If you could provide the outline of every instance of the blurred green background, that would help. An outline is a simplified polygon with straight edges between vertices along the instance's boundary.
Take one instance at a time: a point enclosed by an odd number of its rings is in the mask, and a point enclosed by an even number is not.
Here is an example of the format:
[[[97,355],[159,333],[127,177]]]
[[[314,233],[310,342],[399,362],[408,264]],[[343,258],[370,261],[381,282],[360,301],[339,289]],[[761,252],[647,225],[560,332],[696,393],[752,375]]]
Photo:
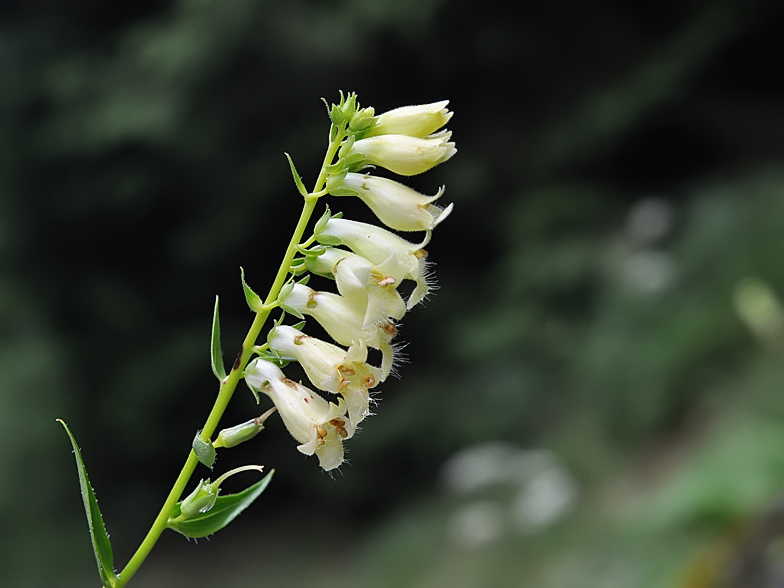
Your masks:
[[[320,96],[334,102],[342,88],[378,110],[450,98],[458,156],[409,184],[430,194],[444,183],[456,210],[428,248],[442,288],[405,318],[401,333],[410,361],[382,389],[377,414],[348,445],[350,462],[332,477],[300,453],[278,420],[255,441],[219,457],[219,471],[250,462],[278,469],[269,491],[227,530],[197,544],[168,532],[131,585],[173,588],[192,585],[368,588],[775,587],[784,583],[784,80],[784,9],[774,0],[627,2],[416,0],[145,0],[115,4],[93,0],[9,0],[0,10],[0,427],[0,585],[16,588],[98,586],[70,445],[54,418],[66,419],[79,441],[122,567],[141,540],[176,476],[217,390],[209,366],[209,332],[214,295],[221,295],[224,354],[231,359],[251,320],[240,289],[239,265],[257,290],[265,292],[300,207],[283,152],[290,152],[308,186],[314,181],[329,127]],[[227,426],[259,414],[252,396],[241,387],[224,421]],[[364,208],[343,198],[332,207],[368,219]]]

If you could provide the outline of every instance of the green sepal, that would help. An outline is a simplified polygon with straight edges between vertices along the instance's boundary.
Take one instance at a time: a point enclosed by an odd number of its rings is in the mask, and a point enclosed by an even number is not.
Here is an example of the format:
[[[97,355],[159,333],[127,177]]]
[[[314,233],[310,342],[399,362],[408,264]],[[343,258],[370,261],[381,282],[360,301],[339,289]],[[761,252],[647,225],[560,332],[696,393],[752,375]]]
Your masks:
[[[343,143],[339,150],[338,155],[340,158],[345,159],[348,163],[348,159],[346,159],[355,141],[354,136],[349,136]]]
[[[353,189],[349,188],[335,188],[337,189],[330,190],[329,194],[333,196],[348,196],[355,197],[359,195],[359,192]]]
[[[358,153],[353,153],[344,159],[343,162],[346,168],[350,171],[355,171],[362,168],[371,166],[364,165],[366,158],[364,154]]]
[[[244,292],[247,302],[251,310],[257,313],[261,311],[263,307],[263,303],[261,299],[248,285],[245,280],[244,275],[244,269],[240,266],[241,272],[241,279]]]
[[[273,469],[262,480],[243,491],[238,493],[218,497],[213,507],[207,513],[200,513],[186,520],[176,520],[181,514],[181,502],[177,503],[173,509],[167,527],[189,538],[202,538],[217,532],[229,524],[259,496],[267,487],[274,473]]]
[[[308,257],[317,257],[321,255],[326,252],[326,247],[319,245],[315,245],[309,248],[301,247],[303,246],[299,245],[297,247],[298,252]]]
[[[289,314],[293,315],[295,317],[300,319],[304,319],[304,315],[296,309],[288,305],[279,302],[279,307],[284,311]]]
[[[210,469],[212,469],[216,459],[216,451],[211,441],[207,440],[208,441],[203,440],[200,435],[202,431],[198,431],[192,442],[192,449],[200,462]]]
[[[342,109],[342,107],[344,100],[341,90],[341,96],[340,105],[333,104],[329,110],[329,116],[334,125],[340,127],[345,125],[345,116]]]
[[[374,108],[370,107],[362,109],[361,110],[358,104],[356,111],[348,125],[349,131],[359,138],[365,133],[370,131],[377,123],[378,117],[374,116],[375,114]]]
[[[113,551],[94,492],[90,484],[85,465],[75,439],[64,421],[57,419],[65,429],[70,439],[77,464],[80,486],[94,552],[101,580],[106,588],[112,588],[118,578],[114,571]]]
[[[218,497],[219,488],[208,479],[206,481],[202,479],[196,489],[189,495],[179,503],[180,507],[180,513],[184,519],[191,519],[212,509],[215,504]]]
[[[295,276],[301,275],[307,271],[306,262],[305,258],[298,258],[294,259],[289,267],[289,271]]]
[[[327,205],[325,212],[319,219],[316,223],[314,227],[314,235],[318,240],[318,235],[323,231],[331,217],[331,211]]]
[[[327,235],[319,235],[317,238],[322,245],[333,246],[341,245],[342,241],[339,237],[335,236]]]
[[[266,349],[258,354],[260,358],[275,364],[282,369],[291,363],[292,359],[285,359],[281,357],[277,350],[271,349]]]
[[[304,286],[305,284],[306,286],[309,281],[311,276],[309,274],[304,277],[301,280],[297,281],[297,284],[302,285]]]
[[[292,328],[296,329],[301,331],[304,327],[306,325],[306,321],[302,321],[298,323],[297,323],[294,325],[292,325]]]
[[[337,175],[345,171],[347,174],[347,170],[345,164],[345,160],[341,158],[335,163],[325,167],[326,172],[330,175]]]
[[[281,288],[279,292],[277,298],[280,305],[280,301],[288,297],[293,291],[294,283],[290,278]]]
[[[216,377],[222,381],[226,376],[225,367],[223,361],[221,348],[220,335],[219,302],[218,296],[216,296],[212,326],[211,343],[211,362],[212,370]]]
[[[288,153],[285,153],[286,157],[288,160],[294,179],[296,185],[298,190],[303,197],[308,197],[308,192],[303,183],[299,175],[291,158]]]

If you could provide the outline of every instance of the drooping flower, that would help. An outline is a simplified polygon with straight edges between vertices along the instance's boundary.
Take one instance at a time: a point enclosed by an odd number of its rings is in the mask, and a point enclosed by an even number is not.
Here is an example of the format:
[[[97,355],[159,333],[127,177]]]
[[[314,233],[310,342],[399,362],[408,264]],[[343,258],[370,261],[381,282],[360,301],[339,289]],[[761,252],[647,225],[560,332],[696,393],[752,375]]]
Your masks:
[[[454,114],[445,108],[449,100],[434,103],[421,105],[400,107],[381,114],[377,117],[375,125],[366,136],[375,136],[389,134],[397,134],[418,137],[425,137],[433,133],[445,125]]]
[[[399,320],[405,314],[406,306],[396,287],[407,274],[407,268],[392,255],[382,264],[375,266],[365,258],[346,250],[328,247],[321,255],[307,257],[305,263],[308,270],[315,273],[332,277],[336,280],[339,293],[345,298],[359,307],[366,307],[363,329],[367,329],[373,325],[385,322],[390,317]]]
[[[398,332],[393,322],[387,320],[364,328],[365,308],[358,306],[340,295],[327,292],[319,292],[301,284],[294,284],[290,291],[280,294],[279,302],[284,310],[288,308],[316,319],[319,323],[336,342],[349,347],[354,341],[362,341],[368,346],[382,351],[382,382],[390,374],[394,361],[394,348],[391,342]]]
[[[445,210],[432,203],[443,195],[445,188],[441,188],[435,196],[425,196],[404,185],[389,179],[360,173],[342,173],[329,178],[327,185],[330,194],[338,196],[357,196],[374,212],[381,222],[395,230],[406,231],[416,231],[431,230],[448,216],[452,209],[452,203]]]
[[[290,433],[300,444],[297,449],[305,455],[316,454],[323,469],[328,471],[337,467],[344,461],[343,440],[350,438],[354,432],[354,426],[346,416],[346,406],[344,400],[340,398],[337,405],[327,401],[304,386],[285,377],[282,371],[274,364],[258,357],[248,365],[244,373],[247,384],[254,390],[265,394],[271,398],[277,408],[286,427]]]
[[[397,134],[388,134],[368,137],[354,142],[345,153],[341,152],[341,156],[349,157],[354,154],[361,154],[366,164],[374,164],[385,168],[400,175],[409,176],[420,174],[451,158],[457,152],[454,142],[450,142],[451,132],[443,131],[423,138]]]
[[[423,248],[430,241],[431,231],[427,232],[425,239],[421,244],[413,244],[383,228],[361,222],[333,217],[317,227],[316,238],[332,244],[339,242],[378,267],[393,258],[395,264],[405,269],[404,278],[414,280],[417,285],[408,300],[406,307],[410,310],[428,294],[430,287],[426,261],[427,253]]]
[[[307,335],[292,327],[283,325],[276,327],[270,334],[268,341],[270,346],[284,359],[293,359],[300,363],[311,382],[319,389],[342,395],[347,405],[349,420],[355,426],[369,414],[369,395],[368,390],[373,388],[382,380],[382,370],[367,363],[367,348],[363,341],[354,341],[348,351],[326,342]]]

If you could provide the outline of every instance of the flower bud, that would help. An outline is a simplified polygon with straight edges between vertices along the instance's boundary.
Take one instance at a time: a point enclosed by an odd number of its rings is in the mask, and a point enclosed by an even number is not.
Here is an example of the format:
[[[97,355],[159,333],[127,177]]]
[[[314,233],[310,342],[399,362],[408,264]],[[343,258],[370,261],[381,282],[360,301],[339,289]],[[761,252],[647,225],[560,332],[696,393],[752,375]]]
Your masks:
[[[218,435],[213,445],[216,448],[231,448],[251,439],[264,429],[264,421],[277,409],[273,408],[256,418],[235,426],[221,430]]]
[[[214,505],[218,497],[219,489],[217,485],[207,480],[202,479],[196,489],[188,496],[183,500],[180,506],[182,515],[186,518],[191,518],[199,514],[209,511]]]
[[[452,209],[452,203],[445,210],[431,203],[443,196],[444,190],[443,186],[433,197],[423,195],[404,185],[389,179],[360,173],[346,173],[328,178],[327,187],[331,195],[339,196],[353,195],[358,197],[374,212],[381,222],[395,230],[404,231],[416,231],[431,230],[448,216]]]
[[[367,108],[360,109],[355,112],[350,121],[348,127],[350,131],[360,133],[370,128],[375,123],[374,110],[371,106]]]
[[[347,160],[352,155],[360,154],[364,157],[363,165],[372,164],[378,165],[400,175],[409,176],[420,174],[449,159],[456,153],[455,142],[450,142],[451,132],[445,131],[422,138],[396,134],[391,134],[369,137],[356,141],[345,156]]]
[[[445,125],[451,118],[453,113],[445,108],[449,100],[430,104],[402,107],[383,113],[377,117],[376,124],[366,136],[375,136],[389,134],[396,134],[422,138],[433,133]]]
[[[241,472],[251,470],[263,472],[263,467],[255,465],[249,465],[236,468],[222,475],[214,482],[201,479],[196,489],[180,503],[180,514],[178,519],[188,519],[207,512],[213,508],[217,500],[221,485],[225,480],[231,476]]]
[[[341,97],[339,105],[333,104],[329,110],[329,115],[333,123],[339,127],[348,124],[352,118],[358,106],[355,93],[350,93],[345,97],[341,91],[340,95]]]

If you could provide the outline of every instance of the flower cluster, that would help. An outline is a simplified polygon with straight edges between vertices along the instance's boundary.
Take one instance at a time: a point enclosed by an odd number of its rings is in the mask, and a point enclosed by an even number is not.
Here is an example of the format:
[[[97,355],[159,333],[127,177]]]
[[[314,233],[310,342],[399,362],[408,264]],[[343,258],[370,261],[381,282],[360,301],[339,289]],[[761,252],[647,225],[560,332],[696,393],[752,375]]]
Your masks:
[[[376,116],[372,108],[360,109],[354,93],[329,109],[332,126],[330,137],[338,159],[325,167],[325,192],[338,197],[354,196],[362,200],[386,227],[398,231],[419,231],[425,234],[421,242],[413,243],[385,228],[345,219],[327,210],[314,227],[313,237],[298,249],[302,256],[291,265],[294,276],[308,272],[335,280],[337,293],[313,290],[306,285],[307,279],[287,282],[276,299],[282,311],[300,318],[313,317],[337,344],[323,341],[303,333],[301,324],[295,327],[278,324],[271,330],[259,356],[248,365],[243,376],[253,391],[270,397],[302,453],[317,456],[324,471],[336,468],[344,461],[343,441],[351,438],[362,420],[370,414],[370,391],[389,376],[395,363],[397,323],[409,309],[424,299],[432,287],[424,248],[430,241],[433,229],[451,213],[452,205],[442,208],[433,203],[444,194],[443,186],[435,196],[425,196],[400,183],[362,171],[375,165],[405,177],[423,173],[457,153],[449,131],[439,131],[453,115],[446,108],[447,102],[399,108]],[[290,361],[298,362],[315,388],[335,396],[337,402],[329,401],[303,385],[287,378],[281,369]],[[405,279],[414,282],[413,290],[405,301],[398,288]],[[381,366],[368,364],[368,348],[380,351]]]

